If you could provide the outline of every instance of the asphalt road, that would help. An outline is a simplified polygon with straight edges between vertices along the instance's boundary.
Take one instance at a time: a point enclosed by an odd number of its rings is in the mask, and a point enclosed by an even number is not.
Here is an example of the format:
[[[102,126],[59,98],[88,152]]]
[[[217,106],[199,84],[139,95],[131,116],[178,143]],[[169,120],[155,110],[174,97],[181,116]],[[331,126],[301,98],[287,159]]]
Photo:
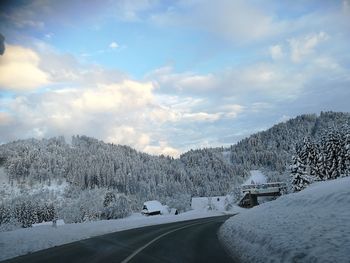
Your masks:
[[[82,262],[86,263],[93,262],[146,262],[212,262],[233,262],[219,242],[217,236],[217,232],[220,226],[230,216],[221,216],[202,219],[192,220],[174,223],[138,228],[99,236],[55,247],[12,259],[4,262],[20,262],[31,263],[44,262],[77,263]]]

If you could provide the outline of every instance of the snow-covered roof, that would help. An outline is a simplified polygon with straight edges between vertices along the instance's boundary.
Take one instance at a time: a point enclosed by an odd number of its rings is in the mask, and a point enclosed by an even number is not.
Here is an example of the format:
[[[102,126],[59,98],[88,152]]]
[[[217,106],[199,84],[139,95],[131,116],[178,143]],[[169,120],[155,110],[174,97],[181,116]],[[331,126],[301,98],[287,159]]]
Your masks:
[[[156,200],[154,200],[150,201],[144,202],[144,206],[146,206],[149,213],[150,212],[162,211],[163,207],[163,206],[160,202]]]

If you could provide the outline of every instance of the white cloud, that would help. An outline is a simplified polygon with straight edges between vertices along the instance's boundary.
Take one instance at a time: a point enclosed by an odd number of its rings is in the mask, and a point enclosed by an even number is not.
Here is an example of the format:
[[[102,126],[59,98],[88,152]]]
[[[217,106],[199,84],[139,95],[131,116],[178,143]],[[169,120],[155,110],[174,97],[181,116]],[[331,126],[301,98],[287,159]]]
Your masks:
[[[180,94],[183,96],[190,95],[193,97],[202,98],[210,102],[215,98],[220,97],[224,98],[228,96],[233,96],[237,98],[236,103],[241,105],[240,98],[249,96],[253,100],[258,96],[262,96],[265,98],[270,98],[289,99],[295,97],[301,89],[303,85],[305,76],[296,70],[290,68],[286,71],[286,67],[279,64],[284,62],[277,61],[272,63],[261,63],[251,64],[243,67],[231,68],[220,71],[215,74],[211,74],[201,75],[190,72],[174,73],[171,68],[159,69],[147,75],[147,80],[152,80],[158,91],[170,94]],[[202,100],[201,104],[206,104]]]
[[[236,118],[242,111],[243,113],[244,107],[242,105],[236,104],[233,104],[229,105],[225,105],[221,108],[224,110],[224,115],[228,118]]]
[[[54,36],[54,33],[47,33],[46,35],[45,33],[45,38],[50,39]]]
[[[350,1],[348,0],[343,0],[342,4],[343,12],[346,14],[350,14]]]
[[[158,87],[165,88],[169,90],[178,91],[183,91],[192,90],[203,91],[212,89],[217,85],[214,75],[212,74],[201,75],[190,72],[176,73],[174,72],[172,67],[165,67],[159,68],[151,72],[146,75],[146,79],[153,80]]]
[[[170,122],[173,123],[188,123],[195,122],[193,123],[204,122],[213,122],[218,120],[224,116],[222,112],[207,112],[203,110],[200,110],[200,108],[205,107],[205,101],[201,99],[197,99],[190,97],[176,96],[158,95],[156,99],[159,106],[154,108],[150,113],[150,116],[152,120],[162,123]]]
[[[187,121],[201,121],[212,122],[217,120],[220,119],[221,115],[221,113],[214,113],[200,112],[196,112],[194,113],[184,113],[181,117],[182,120]]]
[[[291,52],[291,60],[296,63],[298,63],[302,61],[304,57],[314,52],[317,45],[318,45],[322,42],[327,40],[330,37],[324,32],[320,32],[317,34],[312,34],[299,38],[292,38],[288,40],[290,46]]]
[[[194,23],[198,23],[197,26],[203,27],[213,33],[217,33],[230,40],[242,41],[246,40],[257,39],[264,37],[272,33],[271,29],[273,28],[272,22],[272,18],[262,12],[262,11],[245,1],[238,1],[224,0],[219,4],[209,0],[203,3],[200,0],[195,7],[198,11],[198,20]]]
[[[33,137],[44,137],[60,135],[84,134],[111,142],[129,145],[139,150],[155,154],[166,154],[177,155],[181,152],[169,144],[167,130],[177,126],[209,122],[213,122],[224,116],[222,112],[209,112],[197,107],[203,107],[204,99],[187,96],[172,96],[155,94],[157,81],[149,82],[143,82],[132,80],[114,71],[109,72],[105,68],[88,65],[81,65],[72,56],[57,53],[48,46],[39,44],[38,49],[39,53],[30,53],[35,64],[40,62],[40,56],[48,59],[40,64],[50,78],[55,89],[48,89],[35,93],[22,94],[6,100],[0,100],[1,105],[10,113],[0,117],[6,140]],[[185,90],[206,85],[205,81],[210,80],[213,76],[204,76],[185,73],[183,78],[179,78],[179,82]],[[155,144],[160,135],[164,143]],[[64,85],[56,86],[64,83],[68,83]]]
[[[180,153],[180,151],[179,150],[168,145],[169,144],[165,141],[161,141],[160,140],[159,145],[149,145],[144,148],[144,151],[154,155],[159,155],[164,154],[162,155],[167,155],[175,157],[179,157]]]
[[[45,28],[45,23],[42,21],[40,21],[33,17],[33,12],[31,11],[20,8],[18,8],[14,10],[16,11],[10,14],[6,14],[2,13],[2,16],[8,20],[14,25],[19,28],[25,28],[29,27],[41,30]]]
[[[134,22],[143,21],[163,26],[168,34],[184,32],[202,41],[203,45],[191,55],[187,53],[192,47],[183,51],[181,61],[177,61],[178,52],[171,53],[168,59],[188,69],[180,72],[169,66],[157,69],[146,76],[144,81],[132,79],[126,74],[115,69],[109,70],[102,66],[89,64],[89,57],[77,58],[70,54],[63,54],[44,43],[31,43],[30,35],[26,44],[36,49],[25,49],[24,55],[15,57],[16,74],[8,75],[14,78],[6,81],[17,87],[0,87],[14,90],[25,90],[16,83],[21,79],[31,93],[11,93],[11,98],[0,97],[0,120],[2,140],[59,135],[84,134],[112,142],[131,145],[137,149],[157,154],[162,153],[176,155],[184,148],[228,144],[260,127],[269,127],[265,120],[278,120],[282,115],[293,116],[297,113],[334,109],[348,109],[349,79],[347,44],[349,36],[349,1],[339,1],[334,4],[330,1],[320,4],[312,1],[306,5],[303,0],[281,5],[278,1],[257,2],[221,0],[217,2],[208,0],[181,0],[171,2],[171,6],[152,0],[131,1],[125,0],[110,2],[103,7],[96,2],[86,5],[86,9],[96,11],[93,16],[79,16],[79,22],[74,11],[62,1],[49,2],[38,0],[8,15],[18,21],[17,27],[36,29],[41,37],[45,35],[43,20],[48,25],[53,21],[60,24],[93,25],[102,29],[103,17],[115,17],[121,21]],[[88,53],[91,59],[102,54],[117,52],[124,48],[123,44],[105,42],[105,49]],[[279,16],[280,9],[288,7],[288,16]],[[265,60],[259,55],[267,55],[266,50],[272,59]],[[197,73],[212,67],[214,72]],[[33,90],[52,83],[48,89]],[[148,37],[140,31],[139,37]],[[0,82],[5,80],[0,73]]]
[[[273,45],[275,46],[271,46],[269,50],[270,50],[270,53],[273,60],[277,60],[283,58],[284,54],[283,55],[282,47],[279,45]]]
[[[121,82],[109,85],[98,85],[94,87],[51,90],[42,91],[38,93],[23,94],[10,99],[0,100],[1,105],[10,113],[0,113],[0,124],[8,133],[2,135],[8,140],[32,137],[45,137],[61,135],[83,134],[110,142],[132,146],[138,150],[156,154],[178,155],[180,151],[167,144],[154,145],[154,141],[159,137],[157,133],[153,134],[162,124],[153,118],[151,113],[157,109],[164,108],[155,99],[152,84],[127,79]]]
[[[14,120],[12,118],[8,113],[4,112],[0,112],[0,126],[8,125],[12,123],[11,122]]]
[[[149,83],[142,83],[130,80],[126,80],[121,83],[108,85],[100,85],[96,88],[86,89],[81,93],[79,90],[79,96],[72,101],[72,105],[76,108],[80,110],[92,112],[106,112],[117,111],[121,110],[125,111],[130,109],[141,108],[148,105],[152,103],[153,99],[153,93],[152,95],[153,86]]]
[[[110,48],[115,49],[119,47],[119,45],[115,42],[111,42],[109,45]]]
[[[328,69],[334,71],[342,70],[341,67],[337,61],[333,58],[328,56],[324,56],[320,55],[311,62],[314,64],[315,68],[321,68]]]
[[[152,15],[151,20],[158,25],[165,26],[173,25],[177,26],[190,27],[203,30],[221,37],[227,40],[236,42],[244,42],[263,38],[274,34],[280,29],[275,24],[271,16],[258,7],[246,1],[240,0],[233,1],[229,0],[222,0],[218,2],[207,0],[203,1],[193,0],[188,1],[179,1],[165,12]]]
[[[153,109],[149,114],[150,118],[154,121],[160,123],[173,122],[177,122],[180,118],[180,113],[174,110],[167,106],[162,105],[157,108]]]
[[[39,67],[40,59],[37,53],[30,49],[19,46],[7,45],[6,50],[3,56],[0,56],[0,85],[2,89],[21,91],[34,90],[38,88],[42,87],[50,83],[49,79],[49,75],[45,72]]]
[[[136,1],[126,0],[120,0],[113,3],[116,17],[120,20],[122,21],[129,22],[137,22],[142,20],[142,18],[141,14],[146,11],[157,5],[157,3],[160,1],[156,0],[140,0]]]
[[[221,80],[217,88],[222,87],[221,92],[225,95],[234,96],[239,104],[243,104],[239,101],[242,100],[246,103],[263,100],[271,101],[282,100],[287,100],[294,99],[300,93],[303,88],[306,76],[306,75],[300,73],[298,69],[282,66],[278,63],[259,63],[226,71],[224,75],[216,76]]]
[[[216,83],[214,78],[212,74],[208,74],[206,75],[193,75],[185,76],[182,78],[180,78],[177,84],[179,89],[190,89],[207,90],[213,88]]]
[[[164,123],[169,122],[186,125],[186,123],[195,123],[214,122],[224,117],[232,116],[240,111],[239,105],[231,105],[225,108],[218,107],[217,111],[211,107],[207,108],[206,100],[191,97],[175,96],[171,96],[165,95],[159,96],[158,94],[157,98],[158,104],[161,105],[153,110],[150,115],[153,120]],[[205,111],[207,110],[211,110],[211,112]]]
[[[260,102],[254,102],[251,106],[251,110],[254,112],[258,113],[264,111],[272,109],[274,107],[270,104],[272,103]]]
[[[40,57],[40,68],[48,74],[51,81],[56,84],[73,85],[77,85],[91,86],[97,83],[104,84],[110,84],[122,81],[127,78],[126,74],[116,69],[107,69],[99,65],[80,61],[73,55],[68,53],[62,53],[57,50],[51,45],[50,45],[45,42],[36,40],[34,43],[38,54]],[[89,57],[91,54],[87,54]]]
[[[135,147],[138,149],[143,149],[149,145],[150,141],[150,137],[148,134],[137,131],[134,127],[130,126],[122,125],[121,126],[117,126],[110,129],[108,137],[106,139],[107,142],[125,145]]]

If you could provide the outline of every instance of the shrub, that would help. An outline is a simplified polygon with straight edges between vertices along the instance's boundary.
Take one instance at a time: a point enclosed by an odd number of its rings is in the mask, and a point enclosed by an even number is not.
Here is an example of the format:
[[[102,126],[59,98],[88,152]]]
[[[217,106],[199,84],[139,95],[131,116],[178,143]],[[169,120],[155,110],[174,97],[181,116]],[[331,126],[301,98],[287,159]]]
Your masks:
[[[124,195],[119,195],[114,202],[111,202],[108,206],[104,208],[103,214],[103,218],[108,219],[106,220],[113,219],[122,218],[126,217],[130,215],[132,211],[131,212],[130,200]]]

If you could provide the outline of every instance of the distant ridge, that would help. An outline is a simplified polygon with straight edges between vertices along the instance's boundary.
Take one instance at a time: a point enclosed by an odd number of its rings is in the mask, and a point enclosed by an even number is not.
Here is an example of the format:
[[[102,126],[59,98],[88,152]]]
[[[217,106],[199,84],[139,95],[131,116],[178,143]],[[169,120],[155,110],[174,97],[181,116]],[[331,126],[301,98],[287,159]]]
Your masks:
[[[72,136],[72,147],[66,143],[63,137],[39,140],[35,139],[20,140],[6,144],[0,145],[0,159],[2,164],[7,170],[10,182],[16,181],[29,184],[38,183],[47,183],[54,179],[65,180],[82,189],[103,188],[114,189],[129,196],[133,196],[139,201],[151,198],[157,198],[163,200],[170,196],[184,195],[184,194],[200,196],[219,195],[225,194],[248,176],[250,170],[259,169],[264,171],[270,179],[284,181],[289,180],[289,172],[288,168],[297,143],[307,136],[317,138],[321,136],[325,129],[332,127],[339,129],[350,122],[350,114],[338,112],[321,112],[321,115],[311,114],[305,114],[276,125],[269,129],[252,135],[244,139],[228,148],[211,148],[191,150],[181,155],[178,159],[162,156],[154,156],[139,152],[127,146],[108,144],[93,138],[85,136]]]

